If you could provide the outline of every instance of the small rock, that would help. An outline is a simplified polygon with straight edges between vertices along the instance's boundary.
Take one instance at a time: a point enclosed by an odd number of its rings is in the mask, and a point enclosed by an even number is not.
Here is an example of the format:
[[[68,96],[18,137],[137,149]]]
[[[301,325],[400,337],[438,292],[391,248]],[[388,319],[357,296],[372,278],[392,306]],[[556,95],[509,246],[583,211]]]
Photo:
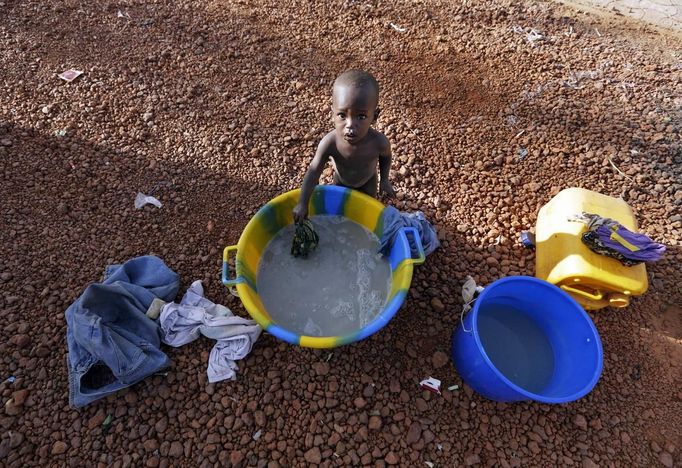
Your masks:
[[[582,430],[587,430],[587,422],[584,416],[580,414],[578,414],[574,417],[573,422],[576,426]]]
[[[582,467],[585,468],[599,468],[599,464],[598,466],[592,459],[588,458],[584,458],[582,462]]]
[[[389,451],[385,457],[384,460],[387,464],[392,465],[397,465],[399,461],[399,460],[397,456],[393,451]]]
[[[329,364],[325,362],[317,362],[312,365],[313,370],[315,371],[318,376],[324,376],[328,374],[330,369]]]
[[[230,461],[233,467],[238,467],[244,459],[244,454],[239,450],[235,450],[231,452],[230,457]]]
[[[155,429],[157,433],[162,434],[166,431],[168,424],[168,420],[166,417],[162,417],[155,425]]]
[[[486,258],[486,261],[487,265],[491,266],[495,266],[495,267],[499,266],[499,262],[495,257],[491,256],[490,256]]]
[[[18,406],[22,406],[27,398],[29,393],[28,389],[21,389],[23,390],[19,390],[12,393],[12,398],[14,402],[14,404]]]
[[[464,461],[466,466],[472,466],[480,463],[481,461],[479,455],[475,454],[469,454],[465,456]]]
[[[12,431],[10,434],[9,442],[10,446],[10,448],[17,448],[24,440],[24,436],[21,432]]]
[[[359,409],[363,409],[366,407],[367,403],[365,399],[361,397],[358,397],[354,399],[354,406]]]
[[[158,450],[159,446],[158,440],[154,439],[148,439],[144,441],[143,446],[147,452],[152,452],[156,450]]]
[[[369,418],[368,424],[368,428],[371,430],[379,430],[382,426],[382,420],[380,416],[378,416],[374,415]]]
[[[405,441],[409,444],[413,444],[419,441],[422,431],[421,424],[415,421],[410,426],[407,433]]]
[[[92,430],[102,425],[106,417],[104,411],[100,409],[95,415],[90,418],[87,424],[89,430]]]
[[[321,463],[322,458],[321,457],[321,453],[319,448],[318,447],[314,447],[305,452],[304,457],[306,461],[306,462],[317,465],[317,464]]]
[[[436,351],[431,358],[434,368],[438,369],[443,367],[448,364],[449,360],[449,356],[445,353],[441,351]]]
[[[168,454],[168,456],[175,458],[182,456],[182,455],[184,451],[183,445],[179,442],[174,440],[171,444]]]
[[[31,340],[29,336],[25,334],[18,334],[11,337],[10,341],[11,343],[17,347],[17,348],[22,349],[26,347],[30,344]]]
[[[659,461],[667,468],[672,468],[673,466],[673,459],[671,454],[667,452],[663,451],[659,456]]]
[[[23,406],[19,405],[16,404],[12,398],[9,398],[5,404],[5,413],[10,416],[17,416],[22,413],[23,409]]]
[[[67,446],[65,442],[61,441],[57,441],[53,444],[51,452],[52,455],[57,455],[65,453],[67,449]]]
[[[400,393],[401,389],[400,383],[398,380],[394,379],[392,380],[391,381],[389,387],[390,392],[393,393]]]
[[[142,116],[144,122],[146,122],[150,121],[153,117],[153,113],[151,112],[145,112]]]
[[[445,306],[439,298],[435,297],[431,299],[431,305],[436,312],[442,312],[445,310]]]

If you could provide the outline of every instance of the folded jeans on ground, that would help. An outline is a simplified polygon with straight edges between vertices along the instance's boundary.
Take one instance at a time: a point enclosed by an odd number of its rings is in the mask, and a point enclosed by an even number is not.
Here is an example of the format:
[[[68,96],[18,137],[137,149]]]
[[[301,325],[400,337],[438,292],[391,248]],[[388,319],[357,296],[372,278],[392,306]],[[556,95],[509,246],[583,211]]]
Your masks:
[[[170,360],[160,349],[160,340],[158,324],[144,315],[154,299],[159,298],[165,301],[173,301],[179,286],[179,276],[168,268],[161,259],[153,256],[142,256],[130,260],[121,265],[111,265],[106,268],[104,282],[91,284],[77,300],[66,310],[69,384],[69,397],[71,406],[81,407],[131,385],[170,365]]]

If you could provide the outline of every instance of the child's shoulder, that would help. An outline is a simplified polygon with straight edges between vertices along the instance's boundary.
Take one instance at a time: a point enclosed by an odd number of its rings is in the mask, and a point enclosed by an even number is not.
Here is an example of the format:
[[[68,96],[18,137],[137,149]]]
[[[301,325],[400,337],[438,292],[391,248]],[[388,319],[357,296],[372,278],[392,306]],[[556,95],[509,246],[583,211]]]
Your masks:
[[[320,141],[319,146],[326,149],[334,149],[336,146],[336,136],[335,131],[329,131]]]
[[[386,148],[390,146],[390,143],[388,139],[383,133],[372,128],[371,130],[370,128],[370,135],[375,143],[376,143],[378,147],[383,148],[381,149]]]

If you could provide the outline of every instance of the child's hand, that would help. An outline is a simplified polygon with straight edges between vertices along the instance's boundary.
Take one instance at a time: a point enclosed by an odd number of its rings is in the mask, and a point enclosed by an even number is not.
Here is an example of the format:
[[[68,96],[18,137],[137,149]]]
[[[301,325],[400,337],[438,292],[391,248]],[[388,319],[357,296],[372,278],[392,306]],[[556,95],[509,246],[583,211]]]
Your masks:
[[[293,210],[293,217],[295,222],[298,223],[302,222],[307,218],[308,212],[307,206],[297,204],[295,208]]]
[[[380,184],[380,193],[385,195],[389,197],[393,197],[397,196],[392,186],[389,181],[385,180],[387,181],[381,181]]]

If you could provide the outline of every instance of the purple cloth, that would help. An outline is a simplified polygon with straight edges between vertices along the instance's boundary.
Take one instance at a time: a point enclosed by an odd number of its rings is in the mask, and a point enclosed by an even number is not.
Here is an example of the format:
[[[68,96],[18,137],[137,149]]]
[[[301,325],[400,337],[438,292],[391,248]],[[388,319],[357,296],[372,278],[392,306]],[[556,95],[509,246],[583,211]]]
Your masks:
[[[605,218],[595,214],[588,213],[572,216],[569,220],[586,223],[588,230],[583,236],[583,241],[593,250],[599,253],[617,258],[626,265],[632,265],[643,262],[654,262],[659,260],[663,255],[666,249],[664,245],[655,242],[646,235],[632,232],[613,219]]]
[[[632,260],[643,262],[654,262],[659,260],[663,255],[666,249],[664,245],[655,242],[646,235],[632,232],[616,222],[604,224],[596,228],[596,232],[604,246],[619,252],[625,257]],[[629,244],[637,248],[637,250],[633,250],[619,241],[619,238],[624,240]]]

